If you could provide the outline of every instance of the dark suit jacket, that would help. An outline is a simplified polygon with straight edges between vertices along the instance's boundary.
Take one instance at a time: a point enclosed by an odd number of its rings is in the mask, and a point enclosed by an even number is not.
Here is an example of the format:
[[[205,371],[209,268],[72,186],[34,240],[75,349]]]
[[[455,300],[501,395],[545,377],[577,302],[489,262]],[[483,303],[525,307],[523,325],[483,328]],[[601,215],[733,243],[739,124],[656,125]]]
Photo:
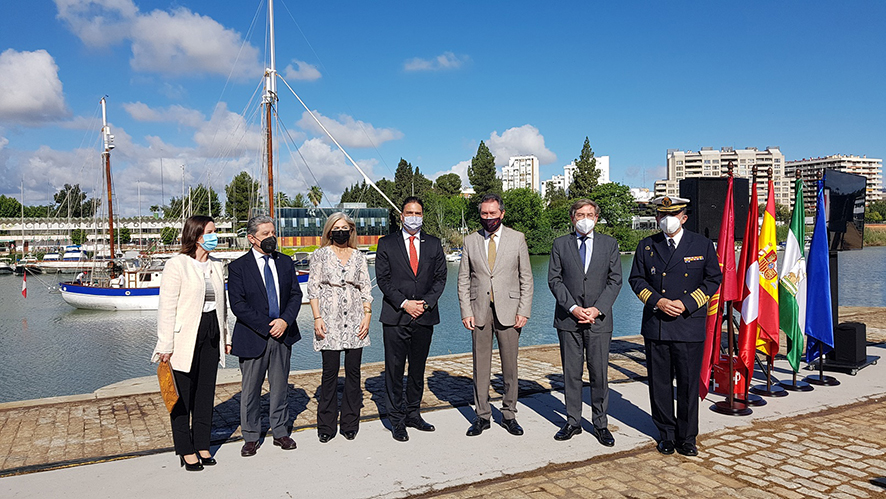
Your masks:
[[[629,281],[633,290],[644,304],[641,332],[644,337],[655,340],[695,342],[705,341],[706,305],[711,296],[717,292],[722,276],[713,243],[702,235],[684,230],[684,234],[674,254],[670,256],[665,235],[660,232],[640,241],[635,254]],[[662,297],[681,300],[686,309],[679,317],[672,317],[657,309],[656,304]]]
[[[277,339],[270,336],[270,319],[267,293],[261,273],[251,249],[246,254],[228,265],[228,295],[231,309],[237,319],[233,330],[232,347],[232,355],[244,358],[256,358],[262,355],[269,340],[281,341],[289,347],[301,338],[296,321],[302,300],[302,294],[291,258],[284,254],[275,251],[271,259],[275,263],[279,282],[280,308],[280,316],[289,326],[281,338]]]
[[[406,325],[413,321],[412,317],[400,308],[404,300],[424,300],[429,308],[414,323],[427,326],[439,324],[438,301],[446,285],[447,271],[445,258],[440,240],[433,236],[420,232],[418,273],[414,274],[410,266],[408,252],[401,230],[381,238],[378,243],[376,261],[376,274],[377,284],[384,296],[380,318],[380,322],[387,325]]]
[[[587,327],[587,324],[579,324],[577,318],[568,310],[574,305],[581,307],[595,307],[602,313],[590,327],[591,331],[604,333],[613,331],[612,307],[619,293],[622,283],[621,264],[617,241],[609,235],[594,233],[591,259],[586,273],[580,257],[575,233],[559,237],[554,240],[550,256],[548,275],[548,285],[555,298],[556,306],[553,326],[559,330],[574,331]]]

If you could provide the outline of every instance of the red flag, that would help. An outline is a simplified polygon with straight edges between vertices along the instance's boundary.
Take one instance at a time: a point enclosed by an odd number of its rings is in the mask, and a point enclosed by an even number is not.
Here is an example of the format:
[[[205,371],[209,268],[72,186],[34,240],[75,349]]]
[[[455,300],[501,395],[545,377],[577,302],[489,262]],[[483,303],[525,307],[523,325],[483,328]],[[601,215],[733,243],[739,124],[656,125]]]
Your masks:
[[[741,316],[739,331],[739,358],[746,371],[746,379],[751,379],[753,375],[757,334],[757,321],[759,310],[759,289],[758,238],[758,202],[756,182],[751,185],[752,194],[739,264],[738,275],[742,276],[742,280],[739,284],[739,293]]]
[[[733,193],[733,177],[729,175],[727,191],[717,246],[718,260],[723,277],[718,292],[714,294],[709,302],[706,321],[706,334],[704,355],[699,388],[699,395],[702,400],[707,396],[710,381],[712,366],[719,361],[721,340],[722,320],[727,301],[735,301],[738,297],[734,243],[734,227],[735,223]]]
[[[775,207],[773,182],[770,178],[768,185],[768,192],[766,209],[763,216],[763,220],[758,241],[758,262],[760,274],[760,286],[758,322],[759,329],[757,343],[757,348],[773,358],[779,351],[779,313],[778,292],[777,245],[775,223]]]
[[[21,292],[23,297],[27,299],[27,280],[26,278],[27,274],[27,270],[25,269],[23,273],[22,291]]]

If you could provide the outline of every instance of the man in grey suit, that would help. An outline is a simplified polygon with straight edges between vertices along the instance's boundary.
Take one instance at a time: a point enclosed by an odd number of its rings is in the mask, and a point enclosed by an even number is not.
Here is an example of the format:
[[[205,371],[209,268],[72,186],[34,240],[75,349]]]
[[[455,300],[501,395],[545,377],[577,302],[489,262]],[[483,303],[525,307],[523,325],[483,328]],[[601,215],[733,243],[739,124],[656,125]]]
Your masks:
[[[481,200],[479,207],[483,229],[464,238],[464,248],[458,274],[458,293],[463,325],[472,331],[474,398],[477,417],[467,432],[467,436],[477,436],[490,427],[491,411],[489,396],[493,334],[498,339],[504,386],[501,424],[513,435],[523,435],[523,430],[515,419],[518,390],[517,362],[520,331],[530,316],[533,292],[533,282],[526,242],[522,233],[501,225],[505,210],[501,197],[496,194],[486,194]]]
[[[608,357],[613,328],[612,307],[622,285],[621,265],[617,242],[613,237],[593,232],[599,213],[599,206],[589,199],[580,199],[570,207],[570,216],[576,232],[556,238],[551,251],[548,275],[548,284],[556,302],[554,325],[558,332],[564,376],[567,423],[555,436],[555,440],[566,440],[581,432],[583,360],[587,362],[591,387],[592,415],[595,436],[603,446],[614,446],[615,440],[608,428],[607,416],[608,404]]]

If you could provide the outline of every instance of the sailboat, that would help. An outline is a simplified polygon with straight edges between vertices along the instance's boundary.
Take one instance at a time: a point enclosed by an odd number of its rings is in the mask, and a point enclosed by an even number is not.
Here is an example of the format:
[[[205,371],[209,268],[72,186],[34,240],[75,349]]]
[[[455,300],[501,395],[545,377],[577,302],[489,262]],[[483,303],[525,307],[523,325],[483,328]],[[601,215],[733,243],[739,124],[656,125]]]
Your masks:
[[[150,260],[144,261],[123,261],[124,267],[118,276],[116,268],[117,260],[112,258],[101,263],[107,267],[100,269],[95,266],[91,270],[92,278],[58,283],[62,298],[69,304],[79,309],[108,310],[157,310],[159,303],[159,289],[163,266],[151,264]],[[102,156],[107,184],[107,199],[110,255],[115,255],[114,223],[110,152],[115,147],[113,143],[114,138],[107,123],[106,100],[104,96],[101,100],[103,126],[101,130],[103,146]],[[95,278],[98,270],[106,270],[110,272],[109,278]]]

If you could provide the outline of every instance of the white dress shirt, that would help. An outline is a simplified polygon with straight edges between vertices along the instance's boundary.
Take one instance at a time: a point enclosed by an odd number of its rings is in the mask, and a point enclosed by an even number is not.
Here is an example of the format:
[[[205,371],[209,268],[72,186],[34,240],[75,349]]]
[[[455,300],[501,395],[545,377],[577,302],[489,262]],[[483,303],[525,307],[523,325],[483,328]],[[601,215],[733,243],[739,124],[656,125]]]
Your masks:
[[[405,228],[400,230],[405,241],[404,242],[407,255],[408,257],[410,253],[410,238],[415,237],[414,243],[416,254],[416,259],[420,261],[420,245],[421,237],[420,239],[421,229],[414,234],[410,234]],[[409,300],[405,299],[401,304],[400,308],[403,309]]]
[[[488,254],[489,242],[492,235],[496,236],[495,237],[496,250],[498,254],[501,247],[501,236],[503,225],[499,225],[499,227],[496,232],[492,233],[488,233],[484,228],[484,247],[488,258]]]
[[[277,296],[277,302],[282,312],[282,305],[280,302],[280,293],[279,278],[277,272],[275,261],[272,254],[268,261],[268,266],[270,267],[274,280],[275,288]],[[266,286],[264,269],[266,264],[265,263],[264,255],[252,247],[252,253],[256,261],[256,263],[259,269],[259,273],[265,286]]]

